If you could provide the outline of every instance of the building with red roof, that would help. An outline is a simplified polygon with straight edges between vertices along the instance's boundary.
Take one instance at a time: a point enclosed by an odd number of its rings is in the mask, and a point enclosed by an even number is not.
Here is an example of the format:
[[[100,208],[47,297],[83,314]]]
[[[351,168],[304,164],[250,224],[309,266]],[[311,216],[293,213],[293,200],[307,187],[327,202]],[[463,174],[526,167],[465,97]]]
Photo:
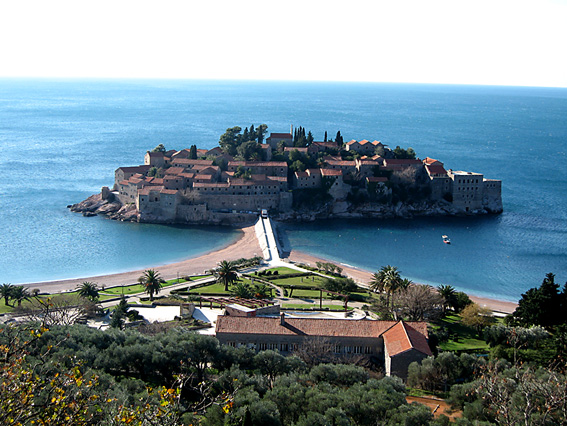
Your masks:
[[[423,322],[381,321],[357,319],[300,318],[287,316],[283,313],[269,316],[239,315],[232,315],[228,312],[217,318],[216,329],[216,336],[221,343],[235,347],[246,347],[257,350],[274,349],[287,356],[301,350],[309,350],[316,343],[323,343],[340,360],[365,361],[384,367],[386,375],[395,375],[405,379],[407,375],[407,366],[414,361],[420,361],[433,354],[428,344],[427,324]]]

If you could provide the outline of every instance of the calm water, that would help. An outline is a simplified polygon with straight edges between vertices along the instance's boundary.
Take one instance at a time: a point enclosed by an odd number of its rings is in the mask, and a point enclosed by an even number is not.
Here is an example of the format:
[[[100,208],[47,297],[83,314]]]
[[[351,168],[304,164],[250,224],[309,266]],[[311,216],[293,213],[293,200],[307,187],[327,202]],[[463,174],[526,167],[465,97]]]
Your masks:
[[[429,156],[444,161],[448,168],[483,172],[486,177],[503,179],[504,215],[469,219],[437,219],[337,222],[285,225],[292,247],[372,270],[389,263],[399,267],[404,275],[421,282],[450,284],[477,294],[516,300],[523,291],[540,283],[546,272],[556,273],[560,282],[567,280],[567,156],[567,89],[378,84],[244,82],[0,80],[0,165],[3,175],[0,193],[0,282],[18,283],[121,271],[178,260],[222,246],[236,238],[235,230],[211,227],[178,227],[121,223],[69,213],[65,207],[113,183],[114,170],[119,166],[143,163],[143,153],[162,142],[168,149],[182,149],[192,144],[211,149],[228,126],[267,123],[270,131],[283,132],[292,124],[309,128],[320,141],[326,129],[332,138],[339,129],[346,139],[378,139],[391,146],[412,146],[421,157]],[[441,241],[441,234],[450,234],[453,244],[446,247]]]

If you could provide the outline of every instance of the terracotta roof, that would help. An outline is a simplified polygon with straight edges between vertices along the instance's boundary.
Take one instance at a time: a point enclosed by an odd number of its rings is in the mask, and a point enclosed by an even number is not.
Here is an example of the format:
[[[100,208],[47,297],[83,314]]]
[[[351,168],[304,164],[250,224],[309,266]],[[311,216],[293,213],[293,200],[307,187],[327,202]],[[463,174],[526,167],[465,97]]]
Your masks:
[[[321,175],[324,176],[342,176],[342,170],[325,169],[321,169]]]
[[[333,337],[356,337],[377,338],[383,333],[394,325],[394,321],[351,320],[337,319],[295,318],[285,318],[284,325],[281,325],[279,317],[252,317],[220,316],[217,318],[216,333],[252,334],[273,335],[299,335]]]
[[[193,183],[193,188],[216,188],[220,187],[227,188],[230,186],[228,183],[221,182],[223,183],[212,183],[204,182],[202,183]]]
[[[229,181],[230,186],[240,185],[241,186],[249,186],[257,184],[257,183],[251,180],[247,180],[243,178],[231,178]]]
[[[405,165],[418,164],[422,164],[422,161],[418,159],[385,159],[385,163],[388,165]]]
[[[219,155],[223,153],[222,149],[219,147],[215,147],[206,152],[206,155]]]
[[[435,159],[429,158],[431,157],[426,157],[423,161],[424,164],[429,165],[433,165],[435,163],[440,163],[440,165],[444,165],[441,162]]]
[[[436,175],[447,175],[447,171],[445,170],[443,166],[439,165],[426,165],[427,170],[428,168],[429,174]]]
[[[388,352],[388,355],[392,357],[412,349],[414,349],[427,355],[432,355],[432,353],[427,342],[427,331],[425,323],[415,323],[409,324],[401,321],[383,333],[384,342]]]
[[[188,179],[190,179],[194,178],[195,174],[194,173],[190,173],[186,172],[184,173],[180,173],[178,176]]]
[[[319,169],[307,169],[306,171],[310,176],[315,175],[319,175],[321,174],[321,170]]]
[[[370,182],[387,182],[388,180],[388,178],[386,177],[367,177],[367,181]]]
[[[165,188],[162,186],[147,186],[143,188],[138,190],[138,194],[147,195],[149,195],[150,192],[159,192]]]
[[[269,139],[278,138],[286,139],[290,139],[292,138],[292,134],[290,133],[271,133]]]
[[[367,140],[363,140],[358,143],[361,145],[366,145],[367,143],[371,143]]]
[[[171,167],[164,171],[168,174],[166,175],[177,175],[184,172],[186,170],[182,167]]]
[[[164,157],[165,155],[165,153],[160,151],[152,152],[148,151],[147,153],[148,153],[150,157]]]
[[[306,172],[296,171],[295,173],[295,177],[298,178],[304,178],[309,177],[309,174]]]
[[[163,185],[163,178],[156,178],[152,181],[152,185]]]
[[[118,183],[121,185],[128,185],[129,183],[129,181],[127,180],[123,180]]]
[[[196,180],[202,180],[211,181],[214,179],[213,175],[207,174],[198,174],[194,176],[195,181]]]
[[[357,141],[353,139],[353,140],[350,141],[345,144],[348,145],[349,145],[349,146],[354,144],[359,142],[357,142]]]
[[[385,145],[381,142],[376,140],[371,143],[376,146],[380,145],[384,146]]]
[[[268,181],[287,182],[287,177],[281,176],[268,176],[266,177],[267,181]]]
[[[147,172],[150,168],[152,166],[148,165],[142,165],[138,166],[124,167],[120,167],[116,170],[121,170],[126,173],[142,172],[143,173]]]
[[[330,165],[346,166],[350,166],[355,167],[356,163],[355,161],[338,160],[330,159],[325,161]]]
[[[285,162],[266,162],[244,161],[230,161],[228,164],[229,168],[231,166],[239,166],[241,165],[245,167],[287,167],[287,163]]]

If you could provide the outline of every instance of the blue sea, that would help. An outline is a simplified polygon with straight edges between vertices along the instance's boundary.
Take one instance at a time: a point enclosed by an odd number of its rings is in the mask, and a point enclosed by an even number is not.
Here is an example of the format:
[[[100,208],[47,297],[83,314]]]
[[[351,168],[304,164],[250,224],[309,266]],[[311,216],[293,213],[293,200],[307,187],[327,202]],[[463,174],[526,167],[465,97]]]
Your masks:
[[[215,227],[187,227],[114,222],[100,217],[86,218],[65,208],[112,184],[116,167],[142,164],[144,152],[163,142],[167,149],[183,149],[193,144],[212,149],[227,127],[268,124],[268,131],[286,132],[292,124],[312,131],[316,140],[322,140],[325,131],[333,138],[339,129],[345,140],[377,139],[390,146],[413,147],[419,156],[440,159],[449,168],[483,173],[488,178],[503,179],[504,213],[498,216],[402,220],[323,221],[309,224],[287,224],[283,226],[293,248],[373,271],[387,264],[398,266],[403,275],[419,282],[450,285],[477,295],[516,301],[524,291],[539,284],[547,272],[554,272],[560,284],[567,281],[567,89],[403,84],[279,82],[118,80],[32,80],[0,79],[0,99],[0,282],[20,283],[85,276],[136,269],[183,259],[226,245],[237,237],[237,230]],[[442,244],[442,234],[450,235],[452,246]]]

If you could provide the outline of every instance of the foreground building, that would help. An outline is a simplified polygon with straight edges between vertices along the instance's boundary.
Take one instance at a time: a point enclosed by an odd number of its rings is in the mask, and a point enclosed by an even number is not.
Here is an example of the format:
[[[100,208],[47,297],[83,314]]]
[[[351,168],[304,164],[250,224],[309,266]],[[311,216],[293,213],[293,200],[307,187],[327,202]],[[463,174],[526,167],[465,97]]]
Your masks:
[[[285,355],[290,355],[299,351],[321,351],[330,352],[341,362],[369,362],[377,366],[382,366],[386,374],[406,378],[409,364],[415,361],[420,361],[433,354],[428,344],[427,324],[423,322],[385,321],[345,319],[310,318],[296,318],[288,317],[283,314],[267,316],[257,315],[249,309],[239,309],[237,305],[232,305],[223,316],[217,318],[216,335],[221,343],[235,347],[247,347],[258,351],[270,349],[276,350]]]

